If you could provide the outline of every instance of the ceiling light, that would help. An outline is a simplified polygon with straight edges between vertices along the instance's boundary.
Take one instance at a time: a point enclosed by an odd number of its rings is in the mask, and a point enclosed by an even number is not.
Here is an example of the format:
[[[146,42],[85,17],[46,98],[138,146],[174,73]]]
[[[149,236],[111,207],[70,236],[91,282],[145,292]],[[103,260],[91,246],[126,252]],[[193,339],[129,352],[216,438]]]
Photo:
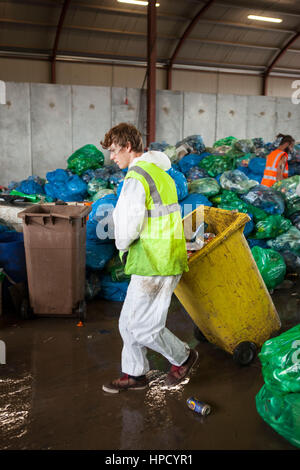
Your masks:
[[[126,3],[142,6],[146,6],[148,5],[148,1],[132,0],[118,0],[118,2],[122,3]],[[161,5],[158,3],[156,3],[155,6],[158,7]]]
[[[252,15],[248,15],[248,19],[263,21],[278,23],[281,23],[282,21],[282,19],[276,18],[267,17]]]

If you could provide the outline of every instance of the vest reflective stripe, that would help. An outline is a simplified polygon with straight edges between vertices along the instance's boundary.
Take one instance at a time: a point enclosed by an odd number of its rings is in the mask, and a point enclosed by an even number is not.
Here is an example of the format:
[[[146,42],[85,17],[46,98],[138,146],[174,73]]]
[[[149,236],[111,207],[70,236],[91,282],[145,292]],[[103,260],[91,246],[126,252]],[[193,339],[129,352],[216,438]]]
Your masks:
[[[160,194],[158,192],[154,181],[150,174],[140,167],[138,166],[134,166],[129,169],[128,174],[130,171],[134,171],[139,174],[143,176],[146,180],[149,186],[150,192],[150,194],[155,205],[163,205]]]
[[[282,152],[278,154],[275,158],[272,165],[271,169],[273,170],[277,170],[278,162],[279,164],[280,159],[285,152]]]
[[[264,175],[263,179],[267,179],[276,181],[276,177],[272,176]]]
[[[142,175],[146,180],[149,186],[150,191],[150,195],[156,207],[147,211],[148,217],[159,217],[170,214],[177,211],[181,211],[181,206],[177,203],[172,204],[168,205],[163,205],[160,194],[158,192],[155,183],[153,179],[147,171],[138,166],[130,167],[128,174],[130,171],[134,171],[137,173]]]
[[[180,211],[181,213],[181,208],[179,204],[175,203],[174,204],[158,206],[155,207],[155,209],[148,210],[148,217],[159,217],[163,216],[168,215],[177,211]]]

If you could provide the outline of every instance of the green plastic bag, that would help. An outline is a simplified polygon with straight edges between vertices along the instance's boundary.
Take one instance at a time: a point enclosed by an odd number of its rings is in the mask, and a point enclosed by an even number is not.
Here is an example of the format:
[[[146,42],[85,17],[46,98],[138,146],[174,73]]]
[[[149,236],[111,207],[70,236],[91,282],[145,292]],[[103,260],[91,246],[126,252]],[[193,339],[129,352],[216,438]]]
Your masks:
[[[87,192],[92,196],[93,196],[99,191],[102,189],[107,189],[108,187],[108,182],[104,180],[101,178],[94,178],[88,183],[87,188]]]
[[[113,282],[121,282],[132,279],[130,275],[125,274],[124,267],[121,262],[121,261],[119,255],[115,256],[110,260],[106,266],[105,271],[109,273]]]
[[[104,157],[103,153],[92,144],[88,144],[80,148],[71,155],[67,160],[68,164],[68,169],[80,176],[89,169],[96,169],[102,167],[104,163]]]
[[[232,191],[231,191],[224,189],[222,190],[221,188],[221,193],[217,195],[210,198],[210,201],[214,203],[214,204],[229,203],[233,201],[240,201],[240,200],[237,194]]]
[[[246,203],[248,208],[247,212],[253,215],[253,218],[255,222],[256,223],[265,219],[270,215],[266,213],[266,212],[259,208],[254,206],[251,204]]]
[[[257,411],[264,421],[272,427],[272,428],[293,445],[300,448],[300,393],[291,393],[284,395],[270,390],[265,384],[256,396],[256,405]]]
[[[290,251],[300,257],[300,231],[296,227],[292,226],[287,232],[279,236],[272,240],[267,240],[267,245],[271,248],[278,251],[286,251],[284,250]]]
[[[238,212],[247,213],[248,213],[248,211],[247,204],[240,200],[233,200],[230,202],[224,202],[218,205],[218,208],[226,210],[237,210]]]
[[[271,215],[256,224],[256,229],[255,238],[258,239],[276,238],[278,236],[286,232],[290,229],[292,225],[291,221],[279,215]]]
[[[282,180],[275,183],[272,188],[281,194],[285,201],[286,208],[285,211],[285,216],[289,217],[300,210],[300,196],[296,193],[296,189],[300,181],[300,175],[296,175]]]
[[[276,337],[268,340],[264,343],[258,356],[262,365],[262,373],[266,384],[271,391],[276,391],[280,393],[289,393],[293,392],[300,393],[300,326],[299,324]]]
[[[254,246],[251,250],[253,256],[262,277],[268,289],[274,289],[275,287],[283,282],[286,272],[286,265],[284,260],[282,256],[277,251],[270,249],[265,249],[258,246]]]
[[[231,146],[234,142],[238,140],[238,139],[232,136],[227,137],[222,139],[220,139],[214,143],[213,147],[219,147],[224,145]]]
[[[211,177],[215,177],[220,174],[226,172],[224,171],[230,170],[235,168],[235,164],[232,158],[228,156],[212,155],[210,155],[201,160],[202,161],[198,164],[199,168],[205,169]]]
[[[203,178],[195,180],[191,181],[193,182],[188,183],[188,192],[191,193],[198,193],[203,195],[207,197],[213,196],[219,193],[220,189],[220,187],[217,181],[213,178],[212,178],[206,177],[208,178]]]
[[[32,195],[26,194],[25,193],[15,190],[11,190],[10,192],[10,196],[11,195],[19,196],[25,198],[29,201],[33,203],[37,203],[41,201],[41,196],[39,196],[35,194],[30,194]]]

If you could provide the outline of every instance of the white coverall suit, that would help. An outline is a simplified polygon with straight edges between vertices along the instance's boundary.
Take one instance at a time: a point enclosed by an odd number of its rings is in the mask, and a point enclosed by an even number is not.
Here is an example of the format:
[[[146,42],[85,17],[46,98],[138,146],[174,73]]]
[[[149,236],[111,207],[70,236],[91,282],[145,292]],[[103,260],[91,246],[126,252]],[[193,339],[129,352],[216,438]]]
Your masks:
[[[119,320],[119,328],[123,341],[121,368],[123,373],[133,376],[140,376],[146,374],[149,370],[149,363],[146,356],[147,347],[163,355],[173,365],[180,366],[187,360],[190,350],[189,346],[180,340],[165,327],[167,316],[172,294],[182,274],[173,276],[148,276],[132,275]],[[127,252],[132,242],[138,238],[143,225],[145,214],[145,204],[146,196],[144,188],[141,182],[134,178],[130,178],[125,181],[113,215],[116,248]],[[172,167],[169,159],[164,153],[156,151],[150,151],[134,159],[128,169],[140,161],[146,161],[154,164],[166,171]]]

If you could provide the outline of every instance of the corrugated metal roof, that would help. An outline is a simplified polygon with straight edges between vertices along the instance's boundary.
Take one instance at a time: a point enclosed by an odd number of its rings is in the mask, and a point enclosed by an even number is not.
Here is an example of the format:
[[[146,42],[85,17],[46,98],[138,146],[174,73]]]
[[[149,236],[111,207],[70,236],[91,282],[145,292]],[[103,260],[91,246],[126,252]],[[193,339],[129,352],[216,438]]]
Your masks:
[[[209,66],[213,63],[218,67],[231,66],[247,70],[254,66],[266,69],[287,43],[300,29],[300,0],[215,0],[205,12],[188,37],[176,57],[174,64],[196,65]],[[71,0],[64,21],[58,45],[57,56],[64,55],[100,58],[116,58],[127,60],[131,58],[142,61],[147,61],[147,8],[118,2],[117,0]],[[55,38],[64,0],[0,0],[0,54],[44,52],[45,56],[52,54]],[[209,0],[158,0],[161,6],[157,8],[157,53],[159,61],[167,64],[185,30],[195,16]],[[292,68],[300,72],[300,54],[289,50],[277,62],[276,69]],[[282,18],[282,24],[256,22],[247,18],[249,13]],[[291,49],[300,49],[300,38],[291,45]]]

